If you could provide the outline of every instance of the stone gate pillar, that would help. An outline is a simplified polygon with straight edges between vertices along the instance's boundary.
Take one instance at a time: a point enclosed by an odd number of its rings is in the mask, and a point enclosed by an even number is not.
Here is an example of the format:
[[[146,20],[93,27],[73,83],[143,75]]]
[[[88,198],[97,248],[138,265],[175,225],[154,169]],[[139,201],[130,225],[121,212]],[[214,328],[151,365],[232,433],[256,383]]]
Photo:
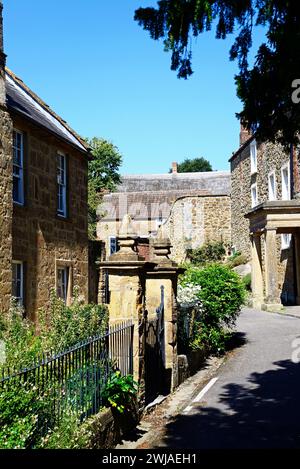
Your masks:
[[[161,286],[164,286],[164,309],[165,331],[165,365],[166,391],[175,389],[178,385],[177,341],[177,311],[176,300],[178,275],[184,270],[178,268],[177,264],[171,261],[168,256],[169,256],[171,245],[170,240],[166,238],[158,238],[153,241],[153,262],[157,265],[152,269],[147,271],[146,276],[146,309],[148,313],[149,319],[153,318],[156,313],[156,308],[160,305],[161,297]]]
[[[109,321],[110,325],[114,325],[124,321],[131,320],[134,325],[133,350],[133,371],[134,379],[140,384],[141,392],[143,388],[144,362],[143,351],[140,346],[140,337],[141,329],[140,325],[143,317],[143,313],[145,293],[145,268],[146,264],[145,260],[134,251],[135,239],[136,236],[132,229],[130,216],[126,215],[123,220],[118,237],[120,250],[110,256],[109,261],[99,263],[101,268],[107,270],[108,282],[108,291],[109,299],[107,304],[109,312]]]

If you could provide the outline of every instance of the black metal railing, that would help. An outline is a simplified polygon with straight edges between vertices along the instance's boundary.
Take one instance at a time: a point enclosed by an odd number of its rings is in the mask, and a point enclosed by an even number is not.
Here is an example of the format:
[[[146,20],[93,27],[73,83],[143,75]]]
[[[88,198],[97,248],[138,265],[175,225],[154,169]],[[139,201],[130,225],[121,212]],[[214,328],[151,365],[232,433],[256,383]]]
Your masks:
[[[19,370],[12,368],[3,368],[0,372],[0,391],[17,392],[31,392],[36,400],[46,403],[39,417],[38,427],[46,429],[57,423],[65,412],[76,412],[81,421],[91,415],[95,414],[103,404],[102,392],[109,378],[114,371],[120,370],[122,375],[133,374],[133,324],[129,322],[122,322],[109,328],[106,334],[90,338],[61,353],[40,357],[32,366]]]

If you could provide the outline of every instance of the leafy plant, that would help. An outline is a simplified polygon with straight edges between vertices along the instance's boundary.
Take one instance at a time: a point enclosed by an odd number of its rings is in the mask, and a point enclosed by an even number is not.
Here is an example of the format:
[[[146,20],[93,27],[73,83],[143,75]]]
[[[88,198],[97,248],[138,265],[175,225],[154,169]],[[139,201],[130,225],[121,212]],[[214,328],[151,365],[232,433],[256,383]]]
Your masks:
[[[246,275],[242,278],[242,281],[247,291],[251,291],[251,275],[250,273]]]
[[[51,392],[45,388],[44,392],[40,393],[34,383],[29,380],[23,383],[17,376],[2,384],[0,390],[0,448],[15,449],[24,449],[33,447],[35,442],[41,437],[44,425],[50,425],[53,419],[52,408],[53,404]]]
[[[104,191],[114,191],[120,180],[119,168],[122,162],[122,156],[119,152],[118,148],[110,142],[104,139],[95,137],[87,141],[91,148],[91,158],[88,167],[88,223],[89,239],[96,239],[97,210],[102,198]]]
[[[246,264],[248,260],[246,256],[240,253],[235,253],[235,254],[227,259],[226,264],[231,268],[233,268],[240,265]]]
[[[43,449],[83,449],[88,448],[92,435],[88,420],[82,424],[79,423],[78,416],[71,408],[68,411],[64,413],[58,425],[49,431],[46,436],[42,438],[37,447]]]
[[[190,327],[189,342],[190,349],[206,348],[215,353],[220,353],[225,350],[225,345],[230,336],[229,328],[234,326],[237,317],[239,313],[240,309],[246,298],[246,293],[244,285],[240,277],[226,265],[218,264],[211,264],[202,269],[194,266],[190,267],[181,278],[180,282],[183,287],[193,284],[200,287],[197,294],[202,308],[197,313],[197,306],[195,309]],[[179,322],[179,335],[182,330]]]
[[[113,409],[114,407],[118,412],[123,413],[129,406],[131,400],[136,396],[138,388],[138,383],[134,380],[132,375],[122,376],[120,371],[116,371],[110,378],[107,383],[104,389],[103,393],[103,397]]]
[[[188,259],[195,265],[204,265],[207,263],[219,261],[223,260],[226,254],[226,249],[224,244],[221,240],[217,242],[207,242],[202,246],[196,249],[187,249],[187,255]]]
[[[56,296],[53,290],[51,297],[51,305],[48,311],[41,309],[39,312],[39,334],[42,345],[43,352],[48,352],[52,351],[57,352],[64,350],[90,337],[103,334],[106,332],[108,324],[108,312],[106,306],[93,304],[83,304],[76,293],[72,305],[66,306],[62,300]]]

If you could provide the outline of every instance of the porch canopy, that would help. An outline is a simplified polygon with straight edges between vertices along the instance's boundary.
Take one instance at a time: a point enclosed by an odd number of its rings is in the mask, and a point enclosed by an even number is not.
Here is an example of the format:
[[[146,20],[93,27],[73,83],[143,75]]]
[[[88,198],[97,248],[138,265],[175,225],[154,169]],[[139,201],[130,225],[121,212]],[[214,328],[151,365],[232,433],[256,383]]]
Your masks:
[[[296,273],[297,283],[296,287],[297,293],[297,304],[300,304],[300,200],[278,200],[276,201],[268,201],[261,204],[250,210],[245,216],[249,221],[249,225],[251,241],[252,267],[252,280],[253,306],[268,310],[277,310],[282,308],[278,280],[278,263],[276,234],[290,233],[294,234],[296,257]],[[261,241],[261,235],[264,235],[265,245],[265,267],[263,273],[262,264]]]

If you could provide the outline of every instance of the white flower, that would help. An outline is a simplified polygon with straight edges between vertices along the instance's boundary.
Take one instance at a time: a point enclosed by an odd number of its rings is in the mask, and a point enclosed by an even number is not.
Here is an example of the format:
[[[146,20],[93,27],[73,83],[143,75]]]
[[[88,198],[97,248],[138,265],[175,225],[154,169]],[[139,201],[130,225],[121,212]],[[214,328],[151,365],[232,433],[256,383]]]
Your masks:
[[[191,283],[189,284],[184,285],[186,286],[178,285],[177,296],[177,300],[180,306],[183,307],[197,307],[197,309],[201,309],[202,305],[198,295],[201,289],[200,285],[196,285]]]

